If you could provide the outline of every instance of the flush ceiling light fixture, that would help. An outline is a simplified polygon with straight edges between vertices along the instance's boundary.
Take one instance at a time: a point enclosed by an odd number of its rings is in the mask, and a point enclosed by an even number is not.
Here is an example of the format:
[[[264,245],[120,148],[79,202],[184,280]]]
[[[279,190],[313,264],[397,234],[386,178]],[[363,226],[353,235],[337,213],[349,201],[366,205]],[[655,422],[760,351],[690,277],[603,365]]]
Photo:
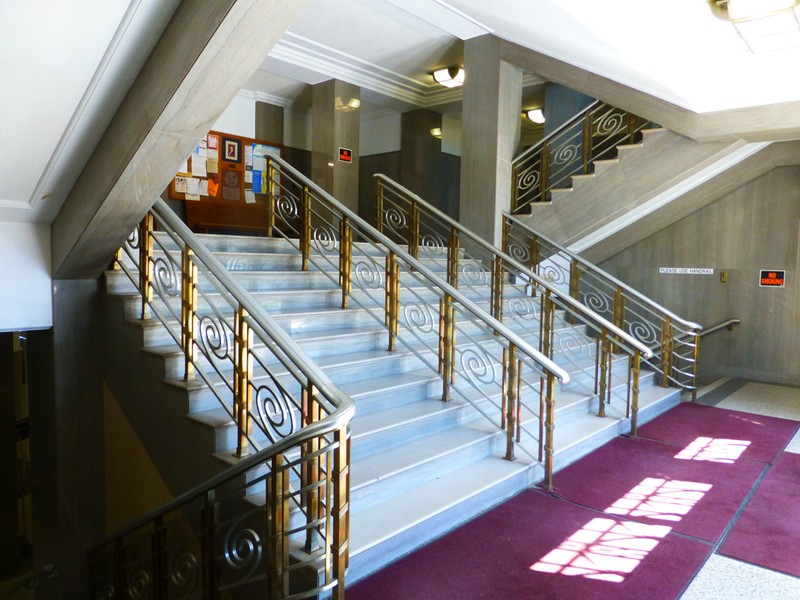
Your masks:
[[[463,67],[456,65],[433,71],[432,75],[434,80],[441,85],[445,87],[452,88],[462,86],[465,80],[465,72]]]
[[[524,114],[528,119],[534,123],[541,124],[545,123],[545,117],[542,109],[540,108],[528,109]]]
[[[755,53],[775,51],[800,46],[800,8],[796,0],[709,0],[712,11],[718,18],[730,21],[751,52]]]
[[[349,112],[358,109],[360,106],[360,100],[357,98],[349,98],[346,102],[340,97],[336,97],[335,104],[335,109],[344,112]]]

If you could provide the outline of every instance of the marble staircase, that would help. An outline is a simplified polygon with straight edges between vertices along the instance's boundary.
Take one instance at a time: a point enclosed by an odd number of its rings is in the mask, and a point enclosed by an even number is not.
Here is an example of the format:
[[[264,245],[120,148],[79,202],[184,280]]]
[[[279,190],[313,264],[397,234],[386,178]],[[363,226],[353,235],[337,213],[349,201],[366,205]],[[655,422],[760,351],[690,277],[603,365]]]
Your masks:
[[[451,402],[443,403],[441,378],[426,362],[435,362],[436,331],[417,339],[402,335],[408,324],[401,315],[398,349],[389,353],[384,325],[362,307],[373,301],[356,290],[349,309],[340,309],[341,293],[335,283],[315,266],[301,272],[299,256],[287,241],[243,236],[203,235],[202,240],[269,313],[342,390],[353,398],[358,409],[352,424],[350,555],[348,582],[356,581],[537,482],[544,477],[536,439],[523,439],[512,462],[504,459],[505,433],[481,413],[482,404],[492,401],[459,379]],[[161,410],[169,396],[170,426],[165,426],[177,445],[191,444],[198,474],[216,472],[235,461],[236,429],[207,385],[199,381],[182,382],[182,352],[158,321],[139,319],[139,295],[123,271],[113,269],[105,274],[108,310],[107,338],[125,331],[130,368],[147,370],[129,377],[149,380],[150,411]],[[613,371],[614,396],[605,418],[597,418],[598,399],[593,390],[594,362],[589,338],[580,357],[557,352],[553,359],[571,373],[570,384],[556,386],[555,466],[559,469],[630,428],[623,401],[627,393],[627,376],[622,366]],[[642,372],[639,423],[643,423],[678,403],[680,390],[655,386],[651,373]],[[503,322],[533,344],[538,344],[538,333],[527,320],[510,316]],[[530,395],[521,416],[527,428],[538,431],[538,396]],[[557,334],[585,336],[582,328],[558,319]],[[471,290],[472,300],[489,308],[489,287]],[[425,260],[427,266],[443,274],[445,261]],[[212,385],[225,386],[224,373],[211,377]],[[179,452],[169,466],[179,472],[178,456],[191,460]],[[460,343],[481,343],[477,324],[475,338]],[[416,280],[404,274],[401,279],[412,287]],[[281,378],[281,365],[275,364],[275,373]],[[260,494],[256,489],[251,499],[257,503]]]

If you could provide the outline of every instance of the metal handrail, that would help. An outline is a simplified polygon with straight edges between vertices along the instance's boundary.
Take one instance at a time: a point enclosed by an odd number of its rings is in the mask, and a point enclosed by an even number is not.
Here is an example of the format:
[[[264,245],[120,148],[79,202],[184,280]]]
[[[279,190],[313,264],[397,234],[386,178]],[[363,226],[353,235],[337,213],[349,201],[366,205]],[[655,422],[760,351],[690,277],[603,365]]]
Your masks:
[[[671,383],[695,393],[696,389],[696,373],[701,325],[682,318],[607,273],[559,244],[537,233],[527,223],[507,213],[503,217],[503,246],[511,256],[526,257],[567,279],[574,297],[582,297],[584,302],[598,307],[598,312],[613,314],[613,320],[619,326],[626,329],[657,354],[658,360],[649,361],[650,366],[663,376],[662,385],[666,386]]]
[[[706,329],[699,334],[701,338],[704,336],[726,328],[730,331],[732,331],[734,326],[741,324],[741,319],[735,318],[728,320]]]
[[[555,382],[569,383],[570,374],[524,338],[506,326],[410,252],[367,222],[278,156],[267,160],[268,209],[269,231],[275,231],[301,250],[304,270],[311,263],[340,287],[343,309],[352,301],[383,326],[388,334],[388,351],[395,351],[397,342],[442,379],[442,401],[448,401],[454,393],[506,434],[506,459],[513,460],[515,448],[544,463],[546,484],[552,486],[552,451]],[[537,409],[524,414],[538,415],[539,435],[520,424],[523,411],[522,389],[533,389],[540,399]],[[538,452],[521,443],[522,430],[539,443]],[[335,267],[334,258],[338,258],[338,281],[329,267]],[[531,383],[532,376],[538,379],[535,385]],[[354,237],[362,244],[355,246]],[[401,284],[401,279],[413,285]]]
[[[147,515],[135,520],[93,548],[93,560],[99,565],[98,586],[105,593],[123,594],[131,585],[147,585],[155,597],[166,597],[185,577],[169,573],[167,530],[174,527],[181,543],[200,546],[201,560],[192,555],[183,568],[194,570],[191,576],[202,579],[203,590],[216,590],[219,569],[238,568],[230,558],[230,535],[259,536],[252,528],[237,529],[247,518],[266,523],[262,550],[248,558],[255,561],[272,598],[302,597],[331,590],[333,598],[343,599],[348,547],[349,475],[349,424],[356,406],[305,353],[160,198],[122,248],[115,264],[130,277],[140,294],[142,319],[157,317],[184,353],[184,381],[198,377],[208,386],[236,426],[238,464],[213,477]],[[321,553],[327,568],[320,582],[296,596],[290,595],[290,571],[301,564],[315,565]],[[227,315],[200,287],[201,274],[234,312]],[[244,510],[243,498],[261,487],[265,490],[266,506]],[[290,543],[302,544],[307,557],[290,567]],[[250,430],[255,424],[271,443],[260,449]],[[218,550],[215,529],[225,527],[224,551]],[[218,522],[218,513],[232,511],[239,520]],[[274,373],[265,351],[287,371]],[[142,576],[135,584],[123,577],[126,570],[135,570],[133,577]],[[262,392],[274,400],[262,413]],[[133,559],[125,558],[127,541],[134,546]],[[180,316],[170,303],[180,294]],[[209,303],[202,313],[197,298],[201,295]],[[135,278],[126,259],[126,254],[140,273]],[[165,231],[157,236],[154,230],[155,219]],[[151,541],[144,547],[136,545],[143,535]],[[179,322],[180,332],[176,334],[170,315]],[[234,372],[228,373],[220,366],[231,363]],[[255,337],[264,345],[257,350],[252,343]],[[249,576],[239,586],[258,580]],[[255,454],[247,456],[249,447],[255,448]],[[263,371],[254,375],[254,365]],[[290,384],[280,382],[287,375]],[[157,293],[161,304],[152,299]],[[153,253],[156,243],[161,252]],[[191,520],[201,518],[202,525]]]
[[[572,260],[576,260],[588,270],[593,272],[610,282],[616,287],[623,289],[629,294],[633,296],[652,307],[655,310],[668,316],[674,321],[688,328],[702,330],[702,326],[696,323],[684,319],[646,296],[613,276],[582,257],[544,235],[535,231],[526,223],[511,213],[505,213],[504,216],[509,220],[521,227],[528,230],[531,234],[542,240],[570,258]]]
[[[467,309],[472,315],[515,345],[533,360],[544,370],[550,372],[562,383],[568,383],[570,378],[567,372],[495,318],[488,314],[475,303],[437,275],[424,264],[412,256],[408,252],[385,235],[377,230],[315,183],[307,179],[303,174],[280,157],[269,157],[268,162],[279,164],[283,170],[302,180],[328,203],[362,229],[369,232],[377,241],[399,256],[432,283],[438,287]]]
[[[557,295],[575,311],[588,321],[595,323],[600,328],[605,328],[619,340],[613,340],[614,344],[626,349],[629,354],[635,349],[639,350],[644,358],[650,358],[653,354],[648,347],[603,317],[599,315],[568,295],[564,294],[513,257],[498,249],[414,193],[385,175],[379,173],[374,175],[374,179],[378,180],[404,194],[410,199],[422,206],[444,223],[466,235],[485,250],[491,254],[498,257],[525,275],[545,289]]]
[[[615,156],[615,148],[624,143],[634,143],[639,132],[646,128],[656,126],[651,122],[601,101],[595,101],[512,161],[511,204],[513,213],[522,212],[525,208],[529,213],[531,204],[550,200],[550,190],[571,188],[570,178],[577,175],[590,173],[594,161]]]

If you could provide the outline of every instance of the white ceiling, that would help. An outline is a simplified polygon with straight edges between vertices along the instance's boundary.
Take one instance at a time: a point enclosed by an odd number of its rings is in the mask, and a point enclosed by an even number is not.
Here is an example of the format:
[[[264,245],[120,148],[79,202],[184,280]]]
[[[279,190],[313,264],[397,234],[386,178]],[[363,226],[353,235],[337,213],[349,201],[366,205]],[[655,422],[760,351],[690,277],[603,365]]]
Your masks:
[[[729,24],[712,17],[705,0],[446,0],[311,0],[247,85],[248,91],[266,100],[287,106],[308,101],[307,85],[335,77],[360,85],[364,110],[406,110],[412,107],[452,107],[460,93],[435,86],[428,73],[435,68],[462,61],[463,40],[489,33],[587,69],[689,109],[700,112],[800,100],[800,81],[795,72],[800,49],[752,56]],[[0,107],[4,120],[0,135],[4,158],[0,165],[0,221],[51,222],[102,132],[180,0],[38,0],[34,2],[0,2],[0,65],[3,74]]]

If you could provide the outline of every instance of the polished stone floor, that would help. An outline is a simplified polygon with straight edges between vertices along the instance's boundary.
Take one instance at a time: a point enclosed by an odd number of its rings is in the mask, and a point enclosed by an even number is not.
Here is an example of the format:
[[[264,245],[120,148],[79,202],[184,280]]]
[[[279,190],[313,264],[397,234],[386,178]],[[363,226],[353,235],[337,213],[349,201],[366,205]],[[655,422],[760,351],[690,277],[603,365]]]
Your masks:
[[[800,578],[767,569],[713,553],[682,596],[680,600],[770,600],[800,598]],[[800,420],[800,388],[758,383],[732,379],[723,379],[701,390],[698,395],[699,402],[724,408],[777,417]],[[800,453],[800,432],[787,446],[785,451]]]

